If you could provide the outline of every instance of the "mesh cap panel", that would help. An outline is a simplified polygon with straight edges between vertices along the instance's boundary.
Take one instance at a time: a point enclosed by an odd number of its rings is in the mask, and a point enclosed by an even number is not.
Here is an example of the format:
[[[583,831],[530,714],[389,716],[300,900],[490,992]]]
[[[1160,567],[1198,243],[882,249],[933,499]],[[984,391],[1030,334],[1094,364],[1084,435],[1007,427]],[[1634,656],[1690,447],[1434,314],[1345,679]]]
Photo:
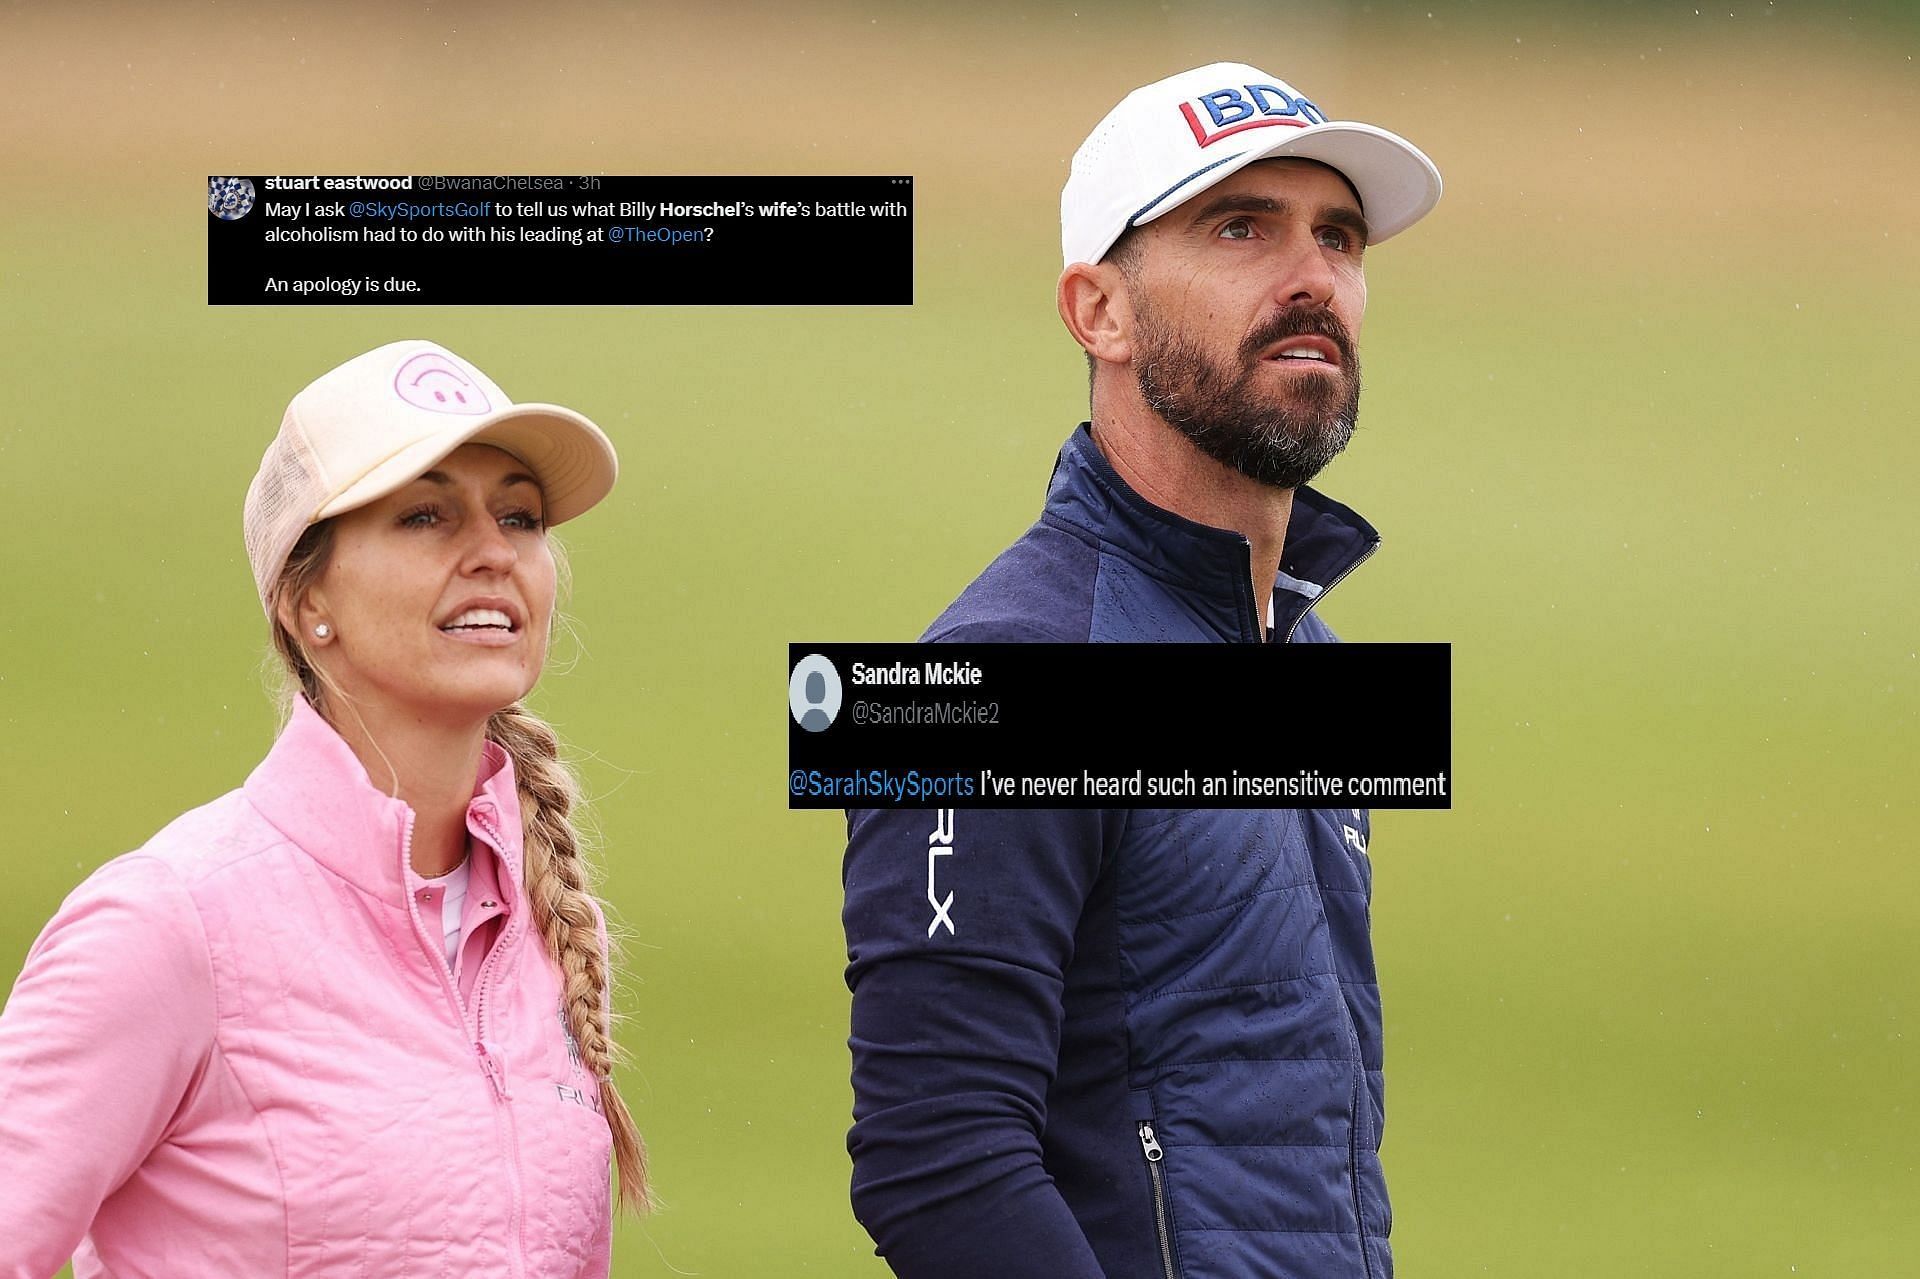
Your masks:
[[[266,451],[248,491],[244,507],[243,530],[246,550],[263,607],[269,604],[272,587],[288,556],[326,497],[326,488],[317,461],[289,411],[276,438]]]

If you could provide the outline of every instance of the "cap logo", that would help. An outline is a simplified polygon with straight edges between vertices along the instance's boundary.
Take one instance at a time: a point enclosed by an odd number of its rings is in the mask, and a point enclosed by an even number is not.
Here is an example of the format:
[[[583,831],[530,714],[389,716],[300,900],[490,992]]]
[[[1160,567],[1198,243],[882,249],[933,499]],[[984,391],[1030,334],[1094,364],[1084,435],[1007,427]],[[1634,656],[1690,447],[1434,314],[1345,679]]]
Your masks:
[[[490,402],[475,380],[450,359],[438,353],[430,352],[416,355],[406,361],[395,375],[394,389],[401,399],[415,407],[435,412],[462,415],[481,415],[491,411]]]
[[[1274,126],[1301,127],[1327,122],[1319,108],[1303,96],[1296,96],[1275,84],[1248,84],[1220,89],[1182,102],[1179,108],[1200,147],[1204,148],[1221,139],[1249,129]],[[1202,111],[1211,125],[1211,130],[1201,119]]]

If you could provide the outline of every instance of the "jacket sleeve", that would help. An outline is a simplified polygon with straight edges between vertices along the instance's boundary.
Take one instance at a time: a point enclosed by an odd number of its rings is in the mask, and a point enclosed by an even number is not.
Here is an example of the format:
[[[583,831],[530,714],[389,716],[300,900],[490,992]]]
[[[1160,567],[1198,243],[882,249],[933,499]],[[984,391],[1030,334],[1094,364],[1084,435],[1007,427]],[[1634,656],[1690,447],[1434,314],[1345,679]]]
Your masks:
[[[0,1217],[0,1239],[7,1240],[0,1271],[7,1279],[48,1279],[67,1261],[89,1228],[100,1204],[127,1180],[164,1136],[212,1051],[215,1014],[212,975],[199,914],[172,871],[152,858],[135,854],[109,862],[73,892],[33,945],[0,1018]]]
[[[1100,1279],[1101,1271],[1086,1238],[1041,1163],[1047,1092],[1056,1070],[1063,1018],[1064,979],[1081,910],[1101,868],[1105,815],[1097,811],[853,810],[843,873],[852,1011],[854,1124],[849,1134],[854,1212],[900,1279]]]

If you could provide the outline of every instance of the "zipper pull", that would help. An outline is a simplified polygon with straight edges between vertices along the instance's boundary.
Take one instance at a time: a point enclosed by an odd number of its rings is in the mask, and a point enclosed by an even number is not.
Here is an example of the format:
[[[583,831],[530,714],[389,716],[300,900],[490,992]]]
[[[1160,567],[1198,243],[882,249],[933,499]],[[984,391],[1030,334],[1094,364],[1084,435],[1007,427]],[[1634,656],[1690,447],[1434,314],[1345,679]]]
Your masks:
[[[1151,1123],[1142,1121],[1138,1126],[1138,1135],[1148,1162],[1160,1162],[1164,1156],[1164,1152],[1156,1137]]]
[[[483,1041],[474,1044],[483,1068],[494,1090],[497,1099],[504,1101],[510,1098],[511,1094],[507,1087],[504,1070],[489,1044]]]

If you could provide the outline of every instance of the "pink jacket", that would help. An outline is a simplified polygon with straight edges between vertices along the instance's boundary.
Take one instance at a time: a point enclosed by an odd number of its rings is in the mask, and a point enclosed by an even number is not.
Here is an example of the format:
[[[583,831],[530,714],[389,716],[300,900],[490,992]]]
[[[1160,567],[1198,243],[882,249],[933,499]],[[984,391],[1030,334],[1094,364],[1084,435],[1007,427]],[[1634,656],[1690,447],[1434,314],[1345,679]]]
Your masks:
[[[0,1021],[0,1276],[46,1279],[72,1254],[77,1278],[158,1279],[185,1275],[605,1277],[610,1266],[610,1133],[560,1014],[560,977],[530,919],[522,891],[521,819],[510,761],[489,742],[468,814],[468,831],[499,853],[505,919],[466,1000],[450,979],[437,920],[424,920],[404,886],[413,811],[375,788],[347,744],[304,702],[245,786],[174,820],[140,849],[104,865],[70,896],[33,946]]]

